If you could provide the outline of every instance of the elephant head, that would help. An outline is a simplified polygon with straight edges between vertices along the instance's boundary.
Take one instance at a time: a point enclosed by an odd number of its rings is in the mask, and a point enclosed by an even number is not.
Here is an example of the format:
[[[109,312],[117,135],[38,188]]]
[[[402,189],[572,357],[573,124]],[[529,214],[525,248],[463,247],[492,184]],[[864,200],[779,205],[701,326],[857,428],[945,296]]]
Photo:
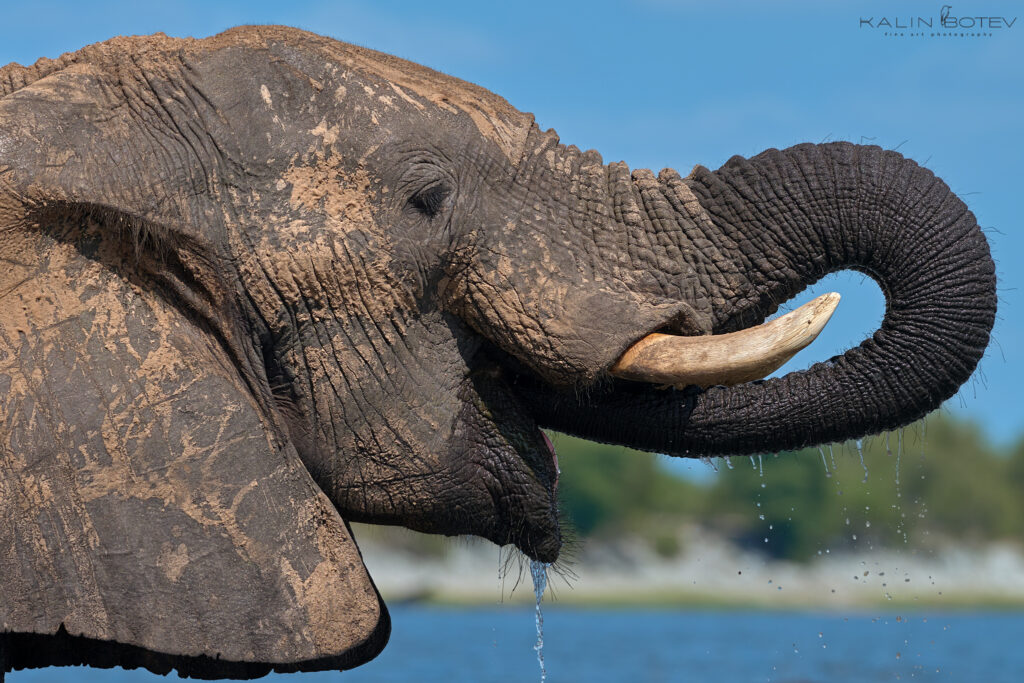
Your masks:
[[[114,39],[58,58],[0,69],[0,611],[0,669],[61,663],[118,664],[209,677],[354,666],[374,656],[388,639],[388,615],[362,563],[347,521],[393,524],[440,534],[476,534],[549,562],[559,554],[556,459],[539,426],[682,457],[774,451],[851,438],[908,423],[936,407],[968,378],[985,349],[995,312],[994,269],[985,238],[965,205],[933,174],[894,152],[844,143],[801,145],[689,173],[636,171],[566,145],[500,98],[478,87],[389,56],[289,28],[249,26],[200,41],[158,36]],[[852,267],[879,281],[888,303],[882,327],[858,347],[808,370],[765,381],[679,371],[703,354],[734,351],[735,333],[754,328],[791,297],[829,272]],[[630,364],[655,339],[680,358]]]

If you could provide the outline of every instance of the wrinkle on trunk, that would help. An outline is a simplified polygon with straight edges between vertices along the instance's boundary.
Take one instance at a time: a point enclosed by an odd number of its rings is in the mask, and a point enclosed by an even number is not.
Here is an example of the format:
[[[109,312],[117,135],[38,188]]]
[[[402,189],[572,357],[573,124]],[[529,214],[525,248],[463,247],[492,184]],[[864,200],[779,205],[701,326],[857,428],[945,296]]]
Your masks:
[[[715,386],[699,394],[617,386],[615,394],[595,393],[584,398],[538,397],[538,417],[544,426],[603,440],[679,455],[734,454],[795,449],[818,443],[840,441],[905,425],[935,409],[969,378],[987,345],[996,307],[994,266],[987,243],[973,215],[939,178],[898,153],[843,142],[767,151],[749,160],[735,157],[714,173],[698,165],[686,180],[666,171],[657,179],[634,175],[648,213],[654,208],[664,222],[664,206],[686,204],[690,223],[699,225],[705,242],[715,247],[719,256],[694,268],[705,275],[715,334],[757,325],[792,296],[830,272],[850,268],[873,276],[885,293],[887,305],[882,327],[857,347],[805,371],[728,388]],[[606,420],[622,425],[617,432]]]

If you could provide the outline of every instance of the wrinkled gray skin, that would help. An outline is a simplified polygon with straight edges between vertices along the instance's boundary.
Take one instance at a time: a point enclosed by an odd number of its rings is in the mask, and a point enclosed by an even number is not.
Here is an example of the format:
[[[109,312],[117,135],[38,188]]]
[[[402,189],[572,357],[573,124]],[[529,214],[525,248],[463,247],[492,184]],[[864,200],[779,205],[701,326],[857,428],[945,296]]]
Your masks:
[[[414,64],[285,27],[240,28],[201,42],[162,37],[116,39],[36,66],[0,70],[0,383],[9,389],[1,417],[9,427],[0,452],[4,481],[22,484],[34,466],[62,472],[65,501],[48,488],[21,508],[52,505],[57,519],[89,519],[81,540],[52,536],[41,519],[7,510],[5,580],[17,574],[28,592],[0,605],[8,632],[56,634],[44,654],[9,656],[7,667],[72,662],[174,667],[200,676],[247,676],[280,670],[350,667],[372,657],[387,639],[386,613],[364,573],[343,520],[399,525],[440,534],[476,534],[549,562],[559,554],[555,463],[538,427],[685,457],[792,449],[881,431],[916,420],[948,398],[971,374],[987,343],[995,311],[993,262],[973,216],[938,178],[892,151],[841,143],[770,150],[748,160],[735,157],[717,171],[634,171],[564,145],[496,95]],[[762,322],[776,307],[829,272],[851,268],[871,274],[888,299],[882,328],[858,347],[808,371],[731,388],[668,390],[614,379],[607,373],[618,357],[635,341],[656,330],[688,335],[729,332]],[[235,558],[245,583],[292,587],[239,596],[234,612],[205,612],[236,584],[203,592],[228,560],[216,559],[193,577],[196,556]],[[120,560],[103,551],[124,529],[103,520],[124,519],[153,530]],[[77,549],[96,584],[76,593],[82,572],[54,561],[53,545]],[[179,614],[197,610],[199,624],[230,624],[181,644]],[[257,637],[235,626],[293,616],[303,625]],[[112,607],[160,592],[164,600],[199,598],[172,611],[160,600],[144,608]],[[243,516],[237,503],[259,483],[267,499]],[[219,513],[199,524],[186,501],[201,498]],[[309,582],[333,575],[318,603]],[[341,615],[323,605],[355,595]]]

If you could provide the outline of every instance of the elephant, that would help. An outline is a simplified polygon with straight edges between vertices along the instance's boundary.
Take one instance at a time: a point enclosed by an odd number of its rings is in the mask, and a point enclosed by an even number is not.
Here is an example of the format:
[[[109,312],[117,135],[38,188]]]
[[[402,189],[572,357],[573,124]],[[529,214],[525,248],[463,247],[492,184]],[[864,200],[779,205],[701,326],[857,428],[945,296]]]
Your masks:
[[[199,40],[164,36],[119,37],[52,59],[0,68],[0,646],[0,671],[54,665],[125,666],[209,678],[351,668],[376,657],[389,638],[390,619],[351,533],[350,521],[392,525],[444,535],[477,535],[549,563],[560,553],[557,456],[540,427],[679,457],[782,451],[859,437],[909,423],[939,406],[970,377],[988,342],[996,308],[994,264],[976,218],[942,180],[897,152],[846,143],[802,144],[689,172],[634,170],[572,146],[484,88],[388,55],[288,27],[251,26]],[[842,268],[862,271],[881,284],[887,304],[881,327],[857,347],[802,371],[762,380],[792,349],[757,349],[775,338],[763,322],[805,287]],[[836,303],[827,297],[779,325],[815,331]]]

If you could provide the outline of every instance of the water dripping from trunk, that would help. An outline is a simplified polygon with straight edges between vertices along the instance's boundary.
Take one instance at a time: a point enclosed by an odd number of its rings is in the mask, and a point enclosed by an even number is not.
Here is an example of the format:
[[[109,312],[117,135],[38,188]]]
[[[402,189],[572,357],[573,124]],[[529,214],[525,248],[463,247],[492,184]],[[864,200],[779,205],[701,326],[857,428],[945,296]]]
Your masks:
[[[860,463],[864,471],[864,475],[862,483],[866,483],[868,479],[869,472],[864,460],[863,447],[863,439],[856,439],[856,446],[860,461]]]
[[[537,640],[533,648],[536,652],[541,674],[541,683],[546,683],[546,671],[543,653],[543,618],[541,602],[547,585],[547,571],[549,564],[531,559],[530,566],[531,575],[533,582],[536,600],[535,617]]]

